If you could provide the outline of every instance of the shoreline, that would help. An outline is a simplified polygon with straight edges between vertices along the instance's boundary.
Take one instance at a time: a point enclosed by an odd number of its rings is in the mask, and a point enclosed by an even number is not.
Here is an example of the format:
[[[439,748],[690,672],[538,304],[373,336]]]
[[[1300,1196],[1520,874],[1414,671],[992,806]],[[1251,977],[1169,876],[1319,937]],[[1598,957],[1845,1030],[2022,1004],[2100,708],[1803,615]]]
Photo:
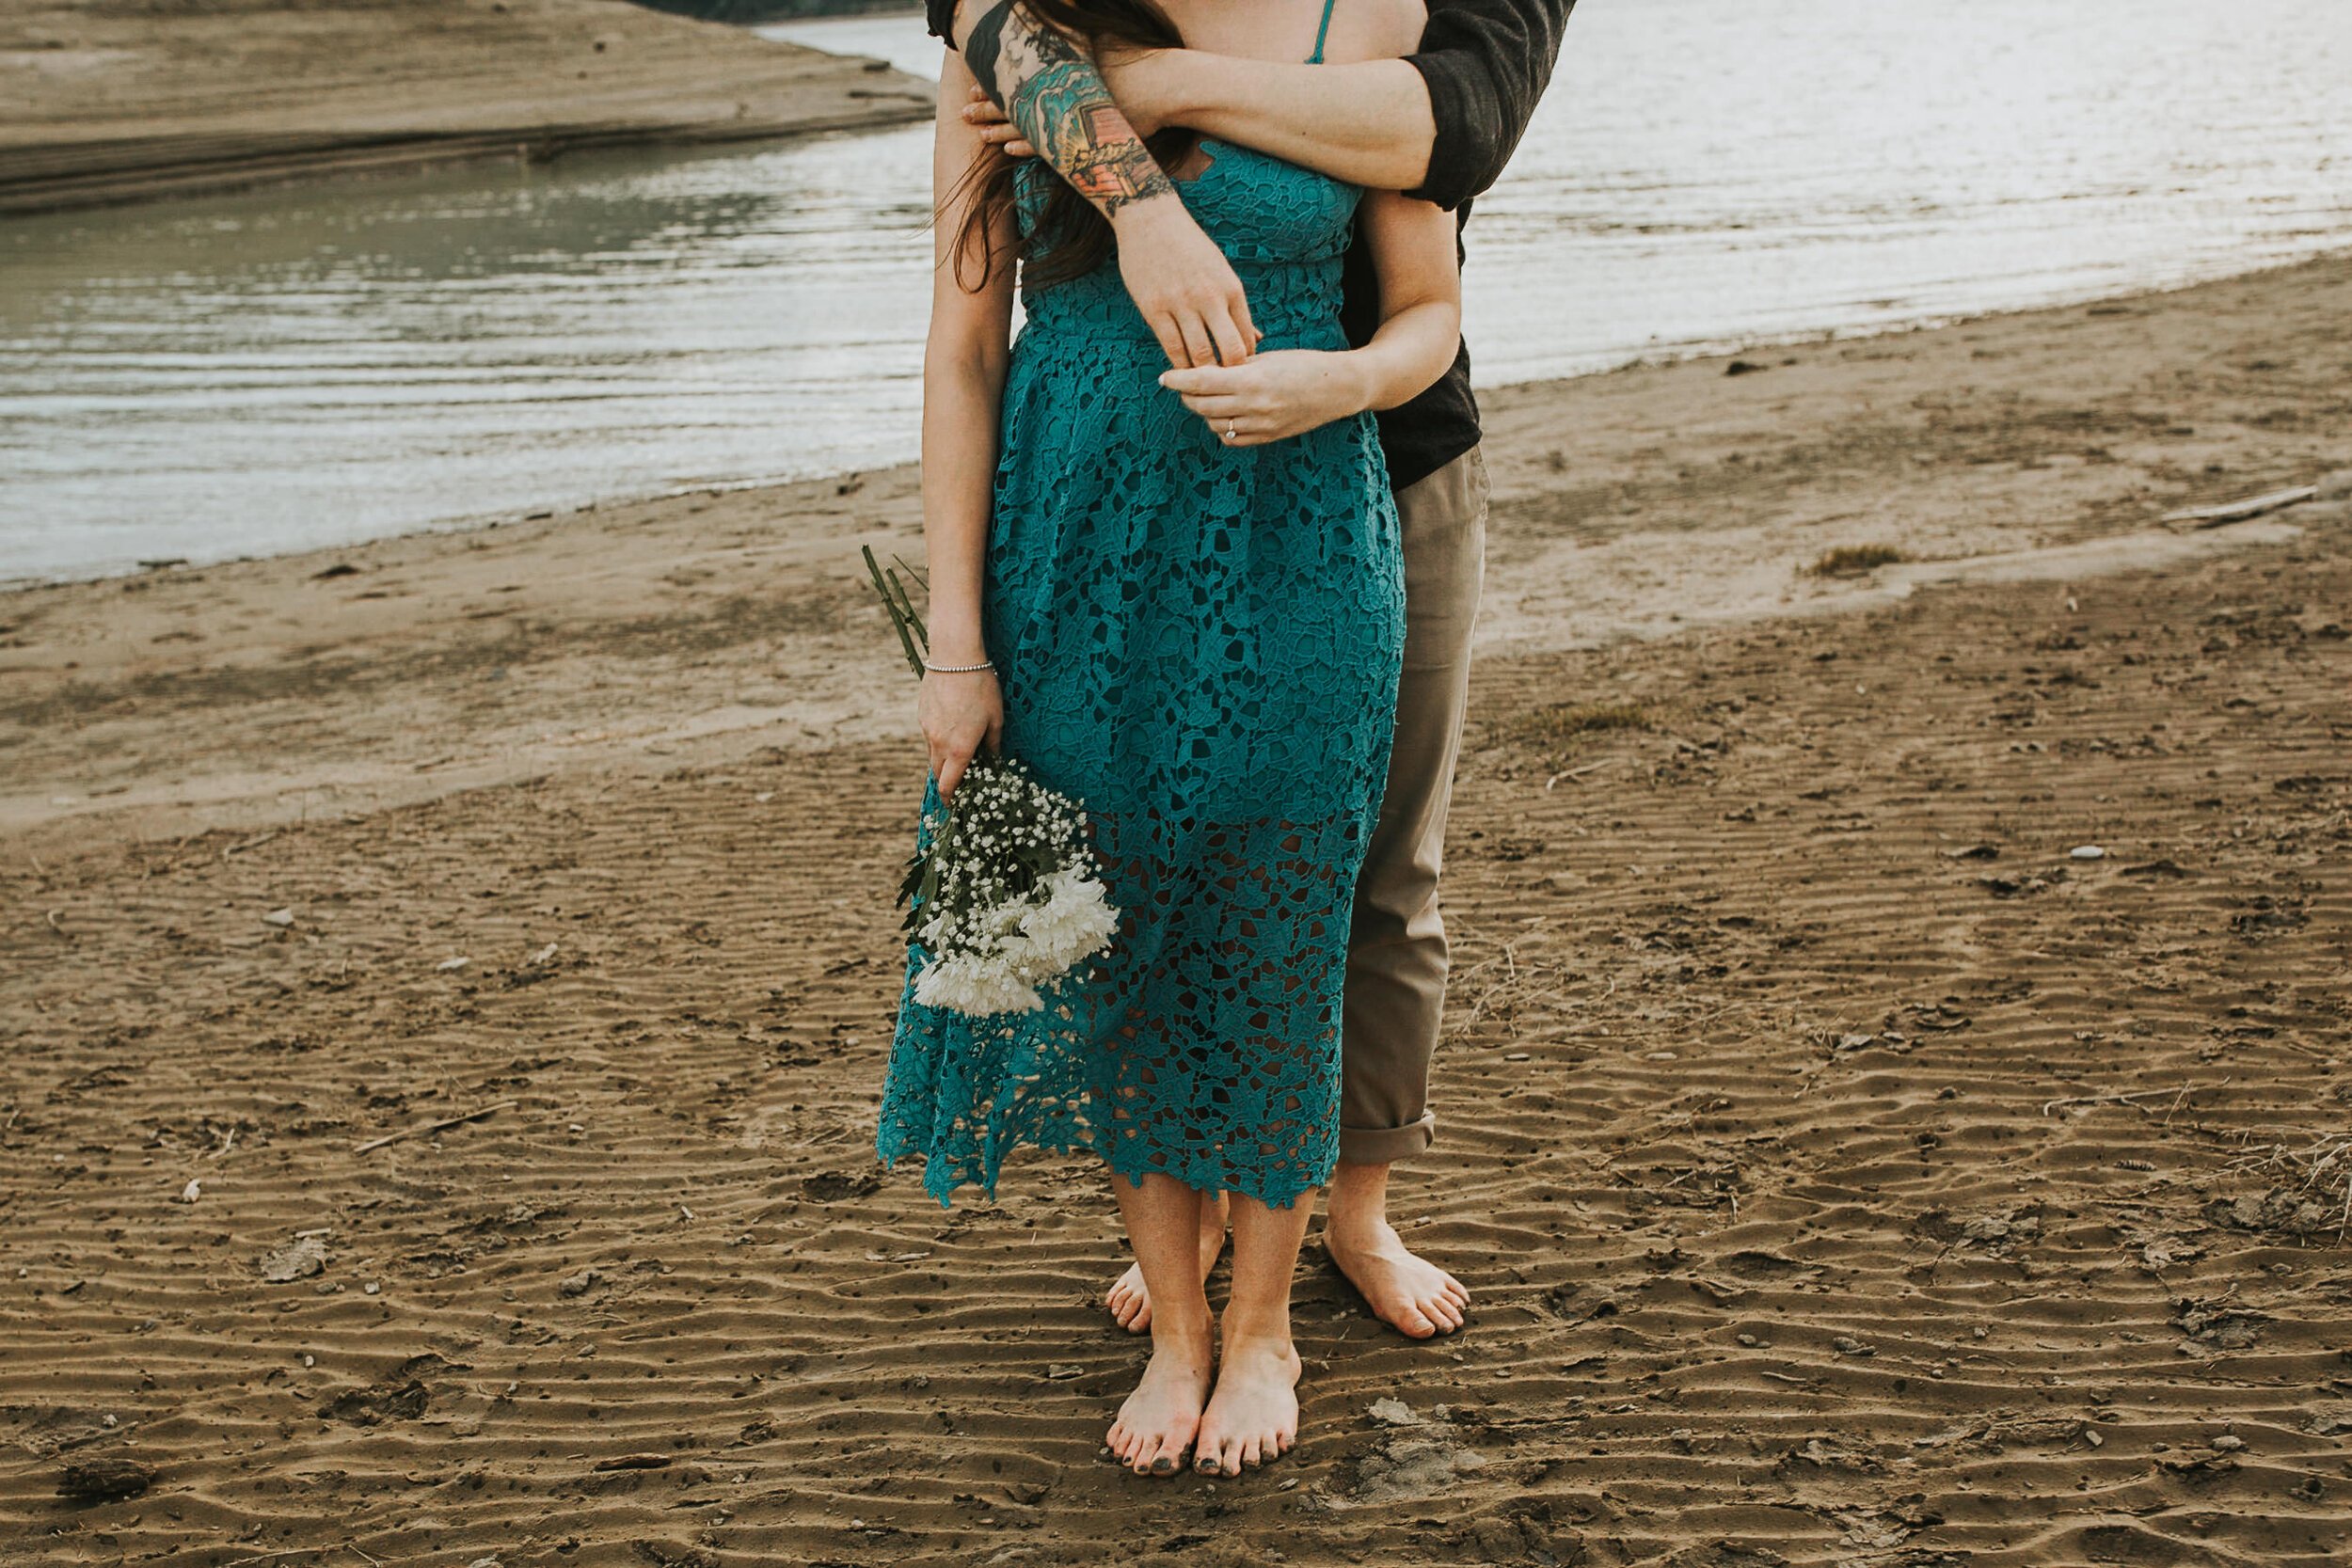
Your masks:
[[[1477,387],[1482,407],[1530,388],[1553,388],[1630,372],[1664,370],[1697,362],[1723,363],[1779,351],[1899,340],[2013,319],[2137,302],[2352,258],[2352,246],[2306,257],[2116,293],[2068,294],[2057,299],[1974,313],[1931,316],[1888,325],[1819,329],[1729,341],[1710,341],[1644,353],[1624,361],[1562,374]],[[0,577],[0,601],[14,593],[136,578],[156,570],[200,570],[333,554],[378,542],[467,534],[541,519],[549,509],[529,501],[510,507],[430,520],[411,528],[342,544],[320,544],[274,553],[200,559],[183,557],[63,576]],[[876,467],[828,469],[787,480],[747,479],[617,493],[560,512],[568,516],[618,508],[656,506],[695,497],[776,491],[914,469],[913,459]],[[854,133],[868,126],[810,127],[808,135]]]
[[[917,470],[904,466],[786,484],[711,489],[246,562],[16,588],[0,596],[0,722],[16,732],[0,794],[0,831],[54,846],[116,832],[175,836],[215,826],[252,831],[584,768],[648,771],[776,745],[794,752],[908,734],[910,706],[861,577],[858,546],[914,557],[920,549]],[[1483,397],[1495,492],[1479,657],[1531,656],[1782,618],[1850,614],[1969,579],[2068,580],[2287,538],[2328,509],[2310,506],[2212,531],[2167,528],[2166,512],[2259,493],[2349,467],[2340,372],[2320,348],[2352,326],[2352,255],[2178,290],[1895,334],[1748,352],[1746,374],[1726,356],[1488,390]],[[1809,570],[1827,550],[1878,545],[1902,558],[1851,577]],[[307,742],[286,752],[265,739],[292,730]]]
[[[135,12],[92,12],[60,3],[0,16],[0,217],[76,210],[330,178],[356,178],[513,158],[537,163],[590,149],[703,145],[887,127],[930,116],[936,88],[878,61],[835,55],[613,0],[392,0],[385,5],[318,10],[266,4],[177,17],[161,28]]]

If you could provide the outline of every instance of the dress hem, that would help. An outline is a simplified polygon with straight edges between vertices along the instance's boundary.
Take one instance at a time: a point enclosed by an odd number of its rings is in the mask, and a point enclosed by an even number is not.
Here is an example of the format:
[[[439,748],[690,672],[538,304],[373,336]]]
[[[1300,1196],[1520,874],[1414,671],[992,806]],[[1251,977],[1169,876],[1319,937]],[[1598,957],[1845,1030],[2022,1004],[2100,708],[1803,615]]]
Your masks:
[[[1260,1191],[1242,1184],[1200,1185],[1181,1174],[1155,1168],[1148,1161],[1135,1163],[1136,1168],[1130,1170],[1085,1138],[1060,1140],[1023,1140],[1014,1147],[1036,1148],[1044,1153],[1093,1156],[1133,1186],[1140,1186],[1145,1176],[1167,1174],[1207,1197],[1235,1192],[1274,1210],[1290,1210],[1302,1197],[1328,1184],[1332,1172],[1327,1163],[1319,1180],[1295,1186],[1269,1186]],[[961,1169],[952,1157],[939,1155],[909,1142],[894,1148],[878,1140],[875,1153],[886,1171],[896,1174],[899,1161],[912,1156],[925,1161],[924,1189],[946,1210],[953,1211],[952,1195],[965,1186],[977,1186],[990,1202],[996,1201],[996,1187],[1003,1161],[986,1161],[983,1173]],[[944,1184],[934,1179],[942,1170],[951,1173]]]

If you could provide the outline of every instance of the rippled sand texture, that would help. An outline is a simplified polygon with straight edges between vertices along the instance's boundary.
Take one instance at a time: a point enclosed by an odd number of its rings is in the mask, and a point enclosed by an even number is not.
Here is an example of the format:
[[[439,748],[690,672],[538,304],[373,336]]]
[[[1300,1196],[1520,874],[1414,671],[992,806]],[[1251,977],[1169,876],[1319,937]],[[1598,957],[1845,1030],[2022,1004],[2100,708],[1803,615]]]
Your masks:
[[[2305,1169],[2347,1125],[2352,518],[2330,503],[2296,508],[2257,542],[2145,573],[1930,587],[1875,608],[1487,659],[1479,673],[1449,873],[1459,962],[1438,1084],[1441,1145],[1400,1181],[1399,1206],[1477,1297],[1469,1329],[1431,1347],[1388,1335],[1313,1255],[1298,1279],[1306,1435],[1296,1457],[1242,1481],[1141,1481],[1098,1460],[1099,1435],[1142,1357],[1098,1305],[1121,1258],[1099,1178],[1072,1163],[1024,1159],[999,1204],[943,1211],[870,1163],[869,1122],[895,984],[888,896],[916,799],[904,738],[736,750],[676,771],[612,758],[407,803],[141,838],[122,815],[61,817],[0,863],[0,1540],[15,1563],[988,1564],[1455,1562],[1734,1565],[2325,1564],[2352,1550],[2352,1252],[2339,1244],[2345,1176]],[[251,742],[297,768],[333,693],[246,710],[222,691],[189,724],[285,721]],[[64,1467],[103,1456],[151,1467],[144,1496],[81,1506],[53,1497]],[[744,670],[774,657],[763,641],[691,656]],[[364,1143],[484,1110],[479,1118],[360,1152]],[[111,626],[96,585],[72,602]]]

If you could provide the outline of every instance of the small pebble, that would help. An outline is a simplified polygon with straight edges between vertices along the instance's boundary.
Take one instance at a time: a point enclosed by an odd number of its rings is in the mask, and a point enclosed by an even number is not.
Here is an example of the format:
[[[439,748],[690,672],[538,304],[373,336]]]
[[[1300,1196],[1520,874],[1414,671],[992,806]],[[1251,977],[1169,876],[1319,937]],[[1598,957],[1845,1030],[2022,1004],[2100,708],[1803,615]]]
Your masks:
[[[2105,858],[2106,851],[2102,847],[2087,845],[2076,847],[2070,851],[2071,858],[2079,861],[2096,861]]]
[[[2245,1441],[2238,1436],[2227,1434],[2214,1438],[2212,1445],[2218,1451],[2233,1451],[2242,1450],[2246,1446]]]

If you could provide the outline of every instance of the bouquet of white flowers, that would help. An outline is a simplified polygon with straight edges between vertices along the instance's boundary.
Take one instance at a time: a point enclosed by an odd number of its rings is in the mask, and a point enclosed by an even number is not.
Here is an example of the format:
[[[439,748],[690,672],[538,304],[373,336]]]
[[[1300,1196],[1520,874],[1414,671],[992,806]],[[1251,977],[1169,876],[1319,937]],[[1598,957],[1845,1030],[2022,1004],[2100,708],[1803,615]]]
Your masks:
[[[927,956],[915,977],[914,1000],[922,1005],[972,1016],[1026,1012],[1043,1005],[1038,988],[1060,977],[1108,945],[1119,917],[1097,873],[1079,803],[1043,785],[1015,759],[982,754],[972,759],[948,802],[927,822],[898,895],[910,907],[905,926]],[[870,575],[917,677],[923,673],[928,633],[896,569],[880,569],[869,547],[864,554]]]

